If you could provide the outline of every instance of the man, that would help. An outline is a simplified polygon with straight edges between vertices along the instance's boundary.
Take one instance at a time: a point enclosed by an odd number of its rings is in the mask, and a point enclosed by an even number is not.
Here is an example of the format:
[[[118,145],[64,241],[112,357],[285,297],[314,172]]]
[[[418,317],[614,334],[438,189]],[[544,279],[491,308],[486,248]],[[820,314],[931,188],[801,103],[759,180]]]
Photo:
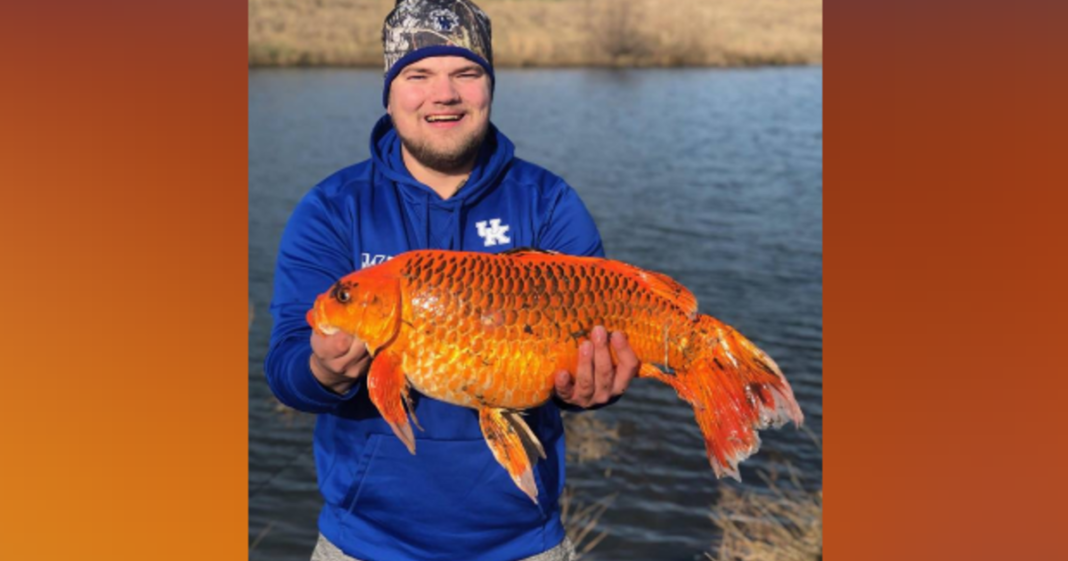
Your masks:
[[[401,0],[385,21],[383,36],[386,62],[383,98],[387,113],[372,130],[371,159],[338,172],[315,187],[296,207],[283,235],[277,264],[272,312],[274,323],[266,369],[269,385],[283,404],[319,415],[314,435],[319,487],[326,502],[319,518],[320,540],[312,559],[509,561],[523,559],[569,559],[572,553],[560,522],[558,500],[564,484],[564,440],[559,408],[590,408],[608,403],[623,393],[640,365],[623,335],[597,327],[582,345],[574,372],[557,372],[555,400],[528,412],[526,420],[546,448],[547,458],[536,465],[537,505],[518,489],[484,442],[476,411],[425,398],[416,399],[415,412],[424,431],[416,431],[417,453],[412,456],[371,404],[363,381],[371,360],[362,342],[344,334],[315,336],[303,319],[316,296],[345,274],[415,248],[495,252],[529,246],[570,254],[603,256],[602,242],[590,216],[574,191],[561,178],[513,156],[513,144],[489,122],[494,81],[489,18],[468,0]],[[619,359],[613,367],[609,344]]]

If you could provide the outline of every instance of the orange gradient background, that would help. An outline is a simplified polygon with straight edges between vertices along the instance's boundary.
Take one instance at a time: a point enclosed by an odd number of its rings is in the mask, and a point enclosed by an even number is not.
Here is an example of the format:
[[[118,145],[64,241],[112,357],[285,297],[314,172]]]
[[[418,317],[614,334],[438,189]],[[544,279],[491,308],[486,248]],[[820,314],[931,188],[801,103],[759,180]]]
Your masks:
[[[58,2],[0,8],[0,55],[4,74],[0,91],[3,273],[0,282],[3,301],[0,496],[0,559],[241,559],[247,555],[247,154],[246,3],[226,2]]]
[[[1068,377],[1064,356],[1068,310],[1068,237],[1065,233],[1068,178],[1068,91],[1066,10],[1049,3],[941,2],[840,2],[825,6],[825,255],[824,498],[825,558],[831,560],[963,560],[1048,559],[1064,557],[1063,531],[1068,451],[1063,424]]]
[[[2,346],[0,428],[0,559],[239,559],[247,557],[247,4],[228,0],[208,2],[65,2],[0,8],[0,153]],[[1065,347],[1068,168],[1064,12],[1052,3],[903,3],[836,2],[825,7],[825,554],[827,559],[1032,559],[1060,555],[1067,450],[1062,424],[1068,377],[1061,350]]]

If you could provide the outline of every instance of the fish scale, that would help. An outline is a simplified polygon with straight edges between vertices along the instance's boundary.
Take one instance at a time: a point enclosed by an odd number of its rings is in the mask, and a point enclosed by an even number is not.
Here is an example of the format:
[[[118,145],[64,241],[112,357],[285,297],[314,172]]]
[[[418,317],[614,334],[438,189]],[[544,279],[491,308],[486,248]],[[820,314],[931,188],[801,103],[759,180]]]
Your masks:
[[[623,332],[642,365],[638,375],[668,384],[693,407],[715,475],[738,477],[737,464],[760,447],[756,430],[803,420],[790,386],[774,361],[733,328],[697,311],[697,301],[685,287],[665,275],[613,260],[565,256],[532,250],[519,250],[506,255],[442,251],[414,251],[344,277],[318,299],[307,320],[320,334],[343,330],[363,340],[374,357],[368,376],[371,399],[399,438],[415,453],[416,440],[405,407],[410,386],[428,397],[477,410],[490,450],[520,488],[536,503],[537,491],[530,473],[533,461],[524,450],[541,450],[541,444],[516,412],[538,406],[552,398],[555,372],[577,366],[579,346],[597,325]]]
[[[415,388],[440,400],[471,407],[486,404],[513,409],[525,409],[544,403],[551,395],[558,358],[538,351],[547,344],[566,354],[575,354],[577,333],[593,329],[592,318],[614,316],[596,309],[597,299],[591,295],[602,283],[573,281],[562,267],[547,263],[525,264],[495,260],[490,255],[475,254],[466,257],[444,254],[414,261],[401,270],[402,291],[419,303],[405,310],[403,320],[411,325],[409,346],[418,350],[415,367],[405,371]],[[577,291],[590,306],[579,308],[564,306],[560,288],[585,285]],[[504,279],[519,279],[510,295],[502,293]],[[450,276],[435,274],[450,265],[466,273]],[[434,326],[450,326],[449,334],[460,333],[460,338],[444,337]],[[467,391],[458,391],[459,385],[449,381],[462,379],[467,383]],[[518,307],[509,307],[509,299],[504,296],[512,296]],[[554,310],[552,315],[542,313],[539,306]],[[471,360],[476,354],[483,360]],[[448,305],[454,301],[462,305]]]

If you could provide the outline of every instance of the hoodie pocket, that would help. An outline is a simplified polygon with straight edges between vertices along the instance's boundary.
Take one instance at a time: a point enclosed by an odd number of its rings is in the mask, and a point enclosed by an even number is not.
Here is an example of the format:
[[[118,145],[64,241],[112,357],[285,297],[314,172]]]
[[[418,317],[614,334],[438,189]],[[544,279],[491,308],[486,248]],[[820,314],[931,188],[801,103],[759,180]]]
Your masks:
[[[353,531],[366,530],[370,527],[389,533],[413,547],[439,551],[445,543],[461,543],[470,550],[489,549],[527,533],[540,531],[550,516],[544,506],[550,502],[537,469],[533,472],[540,497],[537,505],[514,484],[506,470],[495,461],[487,445],[482,439],[453,441],[416,440],[416,455],[410,454],[401,441],[392,435],[372,435],[368,448],[366,465],[350,492]]]
[[[382,436],[377,434],[370,435],[356,464],[352,473],[352,482],[349,487],[340,506],[351,513],[359,496],[363,483],[366,478],[367,470],[377,452]]]

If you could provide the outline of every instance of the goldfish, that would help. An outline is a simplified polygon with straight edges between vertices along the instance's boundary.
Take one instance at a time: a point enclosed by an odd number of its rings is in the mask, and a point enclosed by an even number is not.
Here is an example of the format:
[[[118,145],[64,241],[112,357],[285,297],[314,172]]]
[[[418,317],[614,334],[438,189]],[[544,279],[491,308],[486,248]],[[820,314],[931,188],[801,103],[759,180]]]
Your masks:
[[[641,362],[638,378],[651,378],[672,387],[681,399],[692,405],[714,475],[739,479],[738,464],[759,449],[759,430],[804,421],[788,381],[771,358],[733,328],[708,315],[698,313],[696,296],[669,276],[611,259],[569,256],[535,249],[520,249],[498,254],[436,250],[412,251],[345,276],[317,298],[306,319],[318,334],[328,335],[342,331],[362,340],[373,358],[365,382],[372,403],[412,454],[416,452],[410,391],[478,411],[480,427],[493,456],[521,490],[537,503],[537,490],[532,473],[535,457],[546,458],[543,447],[520,413],[551,400],[555,373],[577,365],[579,347],[596,325],[624,333]]]

